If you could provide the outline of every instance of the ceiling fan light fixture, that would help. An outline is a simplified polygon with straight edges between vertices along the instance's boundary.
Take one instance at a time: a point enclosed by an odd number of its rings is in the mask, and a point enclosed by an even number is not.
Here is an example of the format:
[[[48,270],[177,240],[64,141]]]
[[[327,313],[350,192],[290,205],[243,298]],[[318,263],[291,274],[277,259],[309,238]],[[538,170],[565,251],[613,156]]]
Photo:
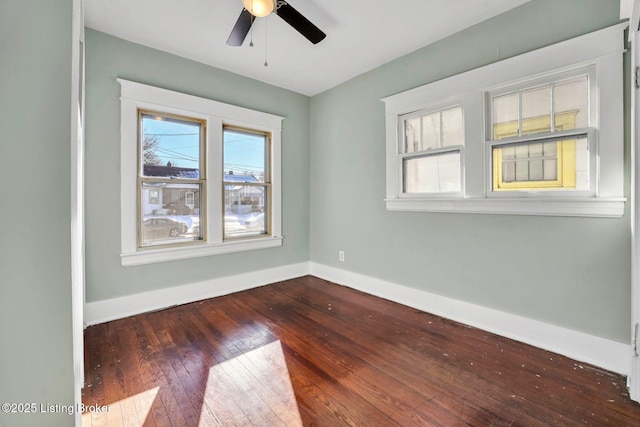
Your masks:
[[[242,0],[244,8],[255,17],[264,17],[270,14],[274,11],[275,7],[275,0]]]

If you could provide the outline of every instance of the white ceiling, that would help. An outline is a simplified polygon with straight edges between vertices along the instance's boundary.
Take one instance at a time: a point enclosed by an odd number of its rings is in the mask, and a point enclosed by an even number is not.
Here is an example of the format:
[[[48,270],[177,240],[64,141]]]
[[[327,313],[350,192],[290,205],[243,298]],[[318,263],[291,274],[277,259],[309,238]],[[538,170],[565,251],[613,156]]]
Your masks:
[[[225,42],[242,9],[241,0],[85,0],[85,18],[86,26],[127,40],[249,77],[303,94],[312,96],[410,52],[527,2],[525,0],[289,0],[291,5],[327,34],[326,39],[316,45],[312,44],[276,15],[257,19],[253,27],[253,47],[249,47],[250,34],[242,47],[228,47]],[[265,68],[265,29],[267,36],[267,56],[269,65]]]

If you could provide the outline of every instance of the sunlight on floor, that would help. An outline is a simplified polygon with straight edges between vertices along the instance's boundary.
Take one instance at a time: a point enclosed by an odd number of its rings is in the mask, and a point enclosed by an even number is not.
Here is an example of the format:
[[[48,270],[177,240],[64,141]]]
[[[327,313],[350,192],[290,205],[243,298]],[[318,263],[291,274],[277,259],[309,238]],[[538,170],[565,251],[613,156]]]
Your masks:
[[[118,401],[108,405],[108,411],[101,413],[84,412],[82,418],[82,423],[83,427],[95,425],[121,425],[129,427],[142,427],[149,415],[159,390],[159,387],[153,388]]]
[[[236,425],[250,423],[264,425],[302,426],[302,423],[288,369],[280,341],[275,341],[210,368],[200,419],[200,426],[206,426],[218,423]]]

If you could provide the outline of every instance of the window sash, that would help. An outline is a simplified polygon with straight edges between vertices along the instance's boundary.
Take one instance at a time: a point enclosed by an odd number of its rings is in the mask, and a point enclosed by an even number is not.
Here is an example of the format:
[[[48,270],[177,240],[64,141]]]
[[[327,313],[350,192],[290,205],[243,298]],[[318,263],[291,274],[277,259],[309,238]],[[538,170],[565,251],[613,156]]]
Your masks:
[[[223,127],[223,139],[222,146],[225,146],[224,136],[227,131],[238,134],[243,134],[256,137],[264,138],[264,173],[262,181],[257,182],[249,181],[228,181],[223,178],[222,185],[222,194],[223,202],[221,207],[222,211],[222,237],[223,241],[234,241],[251,238],[271,236],[273,228],[272,225],[272,156],[272,133],[255,129],[225,124]],[[264,188],[265,197],[263,209],[265,216],[265,232],[261,233],[241,232],[229,233],[226,226],[227,218],[227,210],[228,202],[226,189],[230,186],[240,186],[247,187]],[[226,157],[223,147],[223,155],[222,165],[227,164]]]
[[[206,215],[206,180],[191,180],[177,179],[165,180],[157,178],[149,178],[139,177],[137,187],[138,193],[137,238],[137,245],[139,250],[144,250],[152,248],[171,246],[186,246],[206,242],[206,230],[207,226]],[[156,184],[163,184],[167,186],[174,186],[176,190],[180,191],[179,186],[182,184],[191,188],[198,186],[199,197],[194,197],[194,202],[198,199],[197,232],[193,228],[194,224],[190,224],[197,215],[180,213],[153,215],[146,214],[143,208],[146,199],[144,194],[145,184],[149,185]],[[171,220],[186,221],[186,217],[191,217],[188,225],[188,230],[180,234],[192,234],[191,238],[171,239],[154,239],[151,241],[145,238],[144,223],[150,218],[160,218],[165,217]],[[163,189],[149,190],[151,191],[157,191],[159,195],[163,193]],[[185,196],[189,191],[184,190]],[[161,196],[156,204],[162,200]]]
[[[485,112],[486,130],[485,141],[494,141],[503,138],[496,138],[495,133],[497,127],[506,126],[508,122],[494,124],[495,105],[493,101],[497,98],[512,95],[518,95],[517,120],[510,124],[517,124],[514,131],[504,138],[540,135],[544,138],[544,134],[555,133],[565,130],[573,130],[577,127],[568,128],[569,122],[567,112],[555,112],[556,86],[581,77],[587,77],[587,126],[580,126],[582,129],[596,127],[596,113],[597,105],[595,101],[596,87],[596,65],[589,65],[566,71],[559,71],[553,72],[543,77],[535,78],[528,77],[507,85],[485,90]],[[549,129],[546,133],[542,131],[544,125],[538,123],[539,131],[532,130],[523,133],[523,122],[528,120],[533,122],[537,117],[523,118],[523,109],[522,94],[528,91],[539,89],[547,86],[552,87],[549,103]],[[539,122],[543,121],[538,117]]]
[[[505,160],[503,157],[503,149],[509,146],[494,146],[492,150],[493,152],[493,166],[492,170],[493,178],[493,191],[506,190],[525,190],[534,191],[542,189],[559,188],[575,188],[575,172],[576,168],[575,161],[575,140],[564,140],[551,142],[556,144],[555,155],[550,155],[530,156]],[[531,177],[531,166],[532,162],[541,162],[542,170],[542,179],[531,179],[519,180],[517,168],[519,163],[526,163],[528,168],[528,176]],[[552,162],[555,164],[554,173],[555,178],[549,179],[544,179],[546,165]],[[506,164],[512,164],[514,167],[514,178],[509,180],[504,178],[504,168]],[[535,144],[549,144],[549,142],[542,142],[534,141],[533,143],[521,144],[524,146]]]
[[[399,121],[400,135],[402,135],[402,140],[398,148],[398,154],[416,154],[455,147],[464,145],[464,122],[463,118],[464,114],[462,105],[458,102],[447,104],[441,104],[436,108],[428,108],[400,116]],[[445,114],[455,112],[455,110],[460,110],[460,144],[446,144],[447,132],[446,134]],[[438,126],[437,131],[437,141],[435,145],[425,148],[425,138],[424,119],[435,114],[438,115],[437,122]],[[409,149],[407,126],[409,121],[416,121],[419,126],[417,130],[414,130],[413,134],[418,136],[417,146],[413,149]]]
[[[207,120],[199,118],[157,110],[138,109],[138,125],[139,129],[138,140],[138,176],[152,178],[159,176],[145,175],[144,168],[144,149],[143,144],[144,128],[142,124],[144,118],[151,117],[161,117],[163,121],[172,122],[190,123],[199,127],[198,154],[198,179],[206,179],[206,151],[207,129]],[[192,178],[186,178],[182,177],[182,179],[194,179]]]
[[[206,213],[207,196],[206,189],[206,139],[207,121],[203,119],[156,110],[140,109],[138,111],[138,142],[137,146],[138,160],[137,206],[137,230],[136,237],[138,250],[161,247],[188,246],[206,241],[207,218]],[[192,124],[198,127],[198,151],[197,178],[169,176],[154,176],[145,174],[144,132],[143,119],[161,117],[162,121]],[[155,230],[153,239],[149,238],[147,231],[155,228],[147,225],[151,216],[143,209],[147,203],[151,204],[151,198],[145,198],[144,191],[145,185],[162,184],[169,186],[174,186],[178,191],[181,184],[188,188],[197,185],[199,194],[198,203],[199,207],[197,231],[194,231],[193,220],[194,215],[166,215],[166,220],[181,223],[185,220],[186,230],[179,225],[181,236],[190,233],[191,237],[174,236],[172,228],[167,238],[158,238],[162,235],[163,229]],[[156,189],[157,194],[164,194],[163,189]],[[180,216],[189,216],[191,220],[188,221]],[[164,215],[153,217],[158,220]],[[187,205],[186,198],[182,204]],[[162,204],[167,205],[163,199]],[[184,191],[185,197],[188,191]],[[159,204],[160,200],[155,203]]]
[[[461,145],[456,147],[437,150],[431,152],[421,152],[416,154],[403,156],[400,157],[401,167],[400,165],[401,175],[402,195],[406,197],[442,197],[443,195],[450,196],[463,193],[463,185],[462,166],[463,162]],[[458,154],[458,166],[456,169],[457,189],[433,191],[410,191],[409,192],[408,162],[424,159],[435,159],[445,157],[453,154]],[[445,183],[448,174],[440,175],[439,170],[436,174],[438,187]],[[436,167],[440,168],[439,162]]]
[[[272,201],[272,187],[270,183],[244,183],[228,181],[223,181],[223,219],[222,226],[223,240],[230,241],[252,238],[270,236],[272,233],[271,209]],[[253,217],[258,214],[263,214],[264,228],[263,230],[227,230],[227,220],[228,222],[227,208],[230,204],[227,199],[227,191],[224,191],[230,186],[239,186],[253,188],[263,189],[264,199],[264,203],[262,210],[247,212]]]
[[[486,171],[486,181],[489,186],[487,193],[487,197],[528,197],[543,194],[550,197],[593,197],[596,193],[596,155],[594,155],[597,145],[597,130],[590,128],[556,132],[547,134],[533,134],[494,141],[486,141],[485,155],[488,160]],[[554,180],[504,182],[502,178],[502,159],[497,148],[518,145],[557,142],[558,146],[557,158],[558,162],[558,179]],[[588,156],[585,165],[588,183],[587,189],[577,184],[576,173],[578,165],[577,158],[576,141],[586,139],[586,149]]]

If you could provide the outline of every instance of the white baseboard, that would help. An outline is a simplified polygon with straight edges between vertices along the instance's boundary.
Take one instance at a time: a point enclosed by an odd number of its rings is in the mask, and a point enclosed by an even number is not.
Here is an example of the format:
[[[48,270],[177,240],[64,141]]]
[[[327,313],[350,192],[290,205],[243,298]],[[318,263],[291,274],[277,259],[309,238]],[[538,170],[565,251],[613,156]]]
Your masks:
[[[88,326],[159,309],[224,295],[310,274],[320,278],[475,327],[547,350],[627,376],[631,368],[630,363],[631,345],[625,344],[565,328],[427,292],[340,269],[312,262],[305,262],[215,279],[207,281],[88,303],[85,304],[85,325]]]
[[[138,314],[209,298],[225,295],[309,274],[309,262],[301,263],[224,277],[196,283],[146,292],[100,301],[86,303],[84,315],[85,327]]]
[[[629,345],[546,323],[457,300],[340,269],[310,262],[311,275],[430,313],[485,330],[492,333],[522,342],[618,373],[628,375],[630,371],[630,362],[631,346]]]

